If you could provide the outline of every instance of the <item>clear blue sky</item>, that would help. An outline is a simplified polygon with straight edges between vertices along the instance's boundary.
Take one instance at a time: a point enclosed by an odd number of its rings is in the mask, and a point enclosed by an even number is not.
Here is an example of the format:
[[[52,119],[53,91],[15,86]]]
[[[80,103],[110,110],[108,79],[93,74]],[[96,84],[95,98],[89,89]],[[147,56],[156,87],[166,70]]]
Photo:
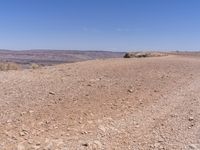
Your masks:
[[[67,49],[98,50],[111,50],[124,51],[129,49],[138,50],[145,50],[149,49],[158,50],[200,50],[200,0],[0,0],[0,49]]]

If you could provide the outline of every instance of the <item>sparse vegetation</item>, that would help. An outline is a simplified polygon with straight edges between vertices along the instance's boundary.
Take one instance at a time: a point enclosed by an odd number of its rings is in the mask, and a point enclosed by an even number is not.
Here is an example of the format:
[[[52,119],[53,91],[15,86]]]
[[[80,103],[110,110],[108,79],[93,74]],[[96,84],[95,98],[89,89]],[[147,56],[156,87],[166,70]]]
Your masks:
[[[149,53],[141,52],[129,52],[125,54],[124,57],[125,58],[135,58],[148,57],[149,55]]]
[[[0,65],[0,71],[4,71],[13,70],[17,70],[21,69],[21,66],[18,64],[11,62],[1,62]]]
[[[36,64],[37,63],[32,63],[30,67],[32,69],[36,69],[40,68],[40,65]]]
[[[127,52],[124,56],[124,58],[137,58],[152,57],[156,57],[167,56],[167,54],[163,52]]]

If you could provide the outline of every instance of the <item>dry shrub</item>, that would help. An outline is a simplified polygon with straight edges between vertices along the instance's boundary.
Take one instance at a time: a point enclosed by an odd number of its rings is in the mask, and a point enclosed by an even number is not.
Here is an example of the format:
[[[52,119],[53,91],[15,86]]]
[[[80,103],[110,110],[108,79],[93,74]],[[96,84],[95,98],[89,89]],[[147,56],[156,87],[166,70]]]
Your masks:
[[[163,52],[127,52],[124,56],[124,58],[135,58],[150,57],[158,57],[167,56],[167,54]]]
[[[13,70],[17,70],[21,69],[20,65],[12,62],[1,62],[0,65],[0,71],[4,71]]]
[[[30,69],[36,69],[40,68],[40,65],[36,64],[37,63],[32,63],[30,67],[32,68]]]
[[[145,57],[149,57],[150,54],[146,52],[129,52],[125,54],[124,57],[125,58],[138,58]]]

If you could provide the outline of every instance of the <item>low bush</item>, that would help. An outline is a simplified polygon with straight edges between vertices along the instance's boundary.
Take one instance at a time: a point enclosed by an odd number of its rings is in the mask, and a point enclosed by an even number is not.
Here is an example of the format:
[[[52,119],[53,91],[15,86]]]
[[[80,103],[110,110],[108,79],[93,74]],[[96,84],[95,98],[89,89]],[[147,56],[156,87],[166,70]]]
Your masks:
[[[37,63],[32,63],[30,67],[32,69],[36,69],[40,68],[40,65],[36,64]]]
[[[11,62],[0,62],[0,71],[4,71],[13,70],[17,70],[21,69],[21,66],[18,64]]]

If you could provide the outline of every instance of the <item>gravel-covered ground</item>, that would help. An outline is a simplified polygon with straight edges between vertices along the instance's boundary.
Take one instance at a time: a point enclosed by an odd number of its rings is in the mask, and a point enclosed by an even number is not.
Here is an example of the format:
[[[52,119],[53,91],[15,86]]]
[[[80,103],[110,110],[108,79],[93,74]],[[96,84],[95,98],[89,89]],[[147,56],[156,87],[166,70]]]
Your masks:
[[[177,56],[166,56],[164,57],[122,59],[94,60],[69,64],[65,64],[33,70],[22,70],[16,71],[0,72],[0,149],[5,150],[27,150],[31,149],[52,150],[58,149],[65,150],[94,149],[136,150],[161,149],[171,150],[174,149],[200,149],[200,61],[197,57]]]

